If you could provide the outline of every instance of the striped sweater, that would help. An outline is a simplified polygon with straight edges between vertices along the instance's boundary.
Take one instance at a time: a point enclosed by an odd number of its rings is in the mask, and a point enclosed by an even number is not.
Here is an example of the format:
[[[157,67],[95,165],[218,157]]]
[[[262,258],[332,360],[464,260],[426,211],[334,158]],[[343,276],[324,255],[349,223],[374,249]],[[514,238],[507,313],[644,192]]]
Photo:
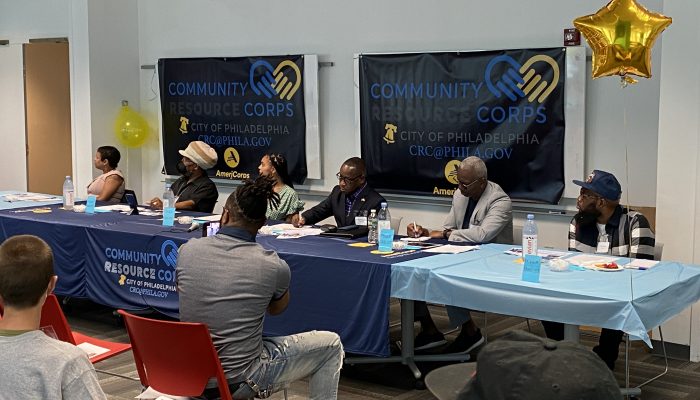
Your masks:
[[[610,250],[608,254],[624,257],[644,259],[654,259],[655,237],[648,221],[641,213],[625,209],[618,205],[615,211],[607,223],[605,228],[610,242]],[[572,218],[569,230],[569,250],[590,253],[595,253],[597,246],[599,234],[596,224],[580,225]]]

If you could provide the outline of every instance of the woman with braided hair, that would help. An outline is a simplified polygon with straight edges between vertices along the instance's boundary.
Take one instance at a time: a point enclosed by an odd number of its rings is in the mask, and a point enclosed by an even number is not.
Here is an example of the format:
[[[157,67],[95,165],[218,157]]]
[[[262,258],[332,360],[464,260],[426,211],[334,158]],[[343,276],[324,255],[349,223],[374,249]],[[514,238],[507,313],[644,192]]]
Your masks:
[[[278,153],[271,153],[262,157],[260,164],[258,168],[260,176],[272,177],[275,183],[274,187],[274,191],[279,194],[279,204],[275,206],[269,205],[266,216],[270,219],[291,221],[292,216],[303,210],[304,202],[300,201],[288,171],[288,167],[287,162],[283,155]]]

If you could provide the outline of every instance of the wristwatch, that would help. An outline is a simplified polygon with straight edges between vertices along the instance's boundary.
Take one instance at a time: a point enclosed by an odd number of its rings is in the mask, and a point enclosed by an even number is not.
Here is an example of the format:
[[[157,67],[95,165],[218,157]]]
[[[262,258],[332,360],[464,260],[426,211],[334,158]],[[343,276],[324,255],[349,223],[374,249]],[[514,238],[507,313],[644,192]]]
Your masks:
[[[448,239],[452,231],[452,229],[444,229],[442,235],[444,239]]]

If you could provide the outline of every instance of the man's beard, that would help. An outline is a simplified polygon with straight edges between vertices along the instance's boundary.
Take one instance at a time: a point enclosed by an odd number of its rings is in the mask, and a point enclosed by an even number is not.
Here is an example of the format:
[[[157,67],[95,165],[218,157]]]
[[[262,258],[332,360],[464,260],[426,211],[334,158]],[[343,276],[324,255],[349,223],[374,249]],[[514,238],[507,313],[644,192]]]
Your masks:
[[[578,225],[592,225],[596,223],[598,218],[601,214],[598,210],[580,210],[574,217],[574,218]]]

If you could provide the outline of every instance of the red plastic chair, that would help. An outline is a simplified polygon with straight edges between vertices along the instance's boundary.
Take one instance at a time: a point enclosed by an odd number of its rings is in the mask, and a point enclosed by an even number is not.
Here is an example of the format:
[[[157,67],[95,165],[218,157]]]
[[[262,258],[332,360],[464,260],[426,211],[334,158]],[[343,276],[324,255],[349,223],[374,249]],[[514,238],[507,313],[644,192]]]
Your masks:
[[[123,316],[132,347],[134,358],[142,385],[170,395],[195,397],[202,394],[210,378],[216,378],[222,400],[233,400],[218,355],[211,339],[210,332],[205,324],[196,323],[161,321],[132,315],[122,310],[117,311]]]
[[[91,337],[78,332],[73,332],[70,327],[60,307],[58,299],[54,294],[50,294],[47,299],[42,309],[40,327],[52,327],[56,335],[57,339],[76,345],[86,343],[108,349],[110,351],[89,358],[93,364],[130,350],[132,346],[128,344],[112,342]]]

